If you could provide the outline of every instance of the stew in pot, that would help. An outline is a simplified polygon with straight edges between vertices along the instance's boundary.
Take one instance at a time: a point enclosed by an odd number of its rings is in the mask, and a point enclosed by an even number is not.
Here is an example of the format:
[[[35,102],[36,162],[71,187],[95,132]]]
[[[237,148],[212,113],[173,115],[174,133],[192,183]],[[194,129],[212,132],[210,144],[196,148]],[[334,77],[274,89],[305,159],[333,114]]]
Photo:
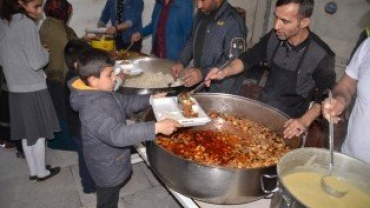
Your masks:
[[[203,165],[218,166],[232,168],[254,168],[271,166],[276,164],[281,156],[290,151],[290,147],[285,144],[283,137],[267,128],[245,118],[232,115],[225,114],[209,113],[210,119],[221,119],[231,124],[243,133],[243,136],[231,132],[223,131],[218,131],[204,130],[194,131],[190,129],[181,130],[178,132],[169,136],[159,135],[157,137],[156,143],[163,148],[183,158],[195,161]]]

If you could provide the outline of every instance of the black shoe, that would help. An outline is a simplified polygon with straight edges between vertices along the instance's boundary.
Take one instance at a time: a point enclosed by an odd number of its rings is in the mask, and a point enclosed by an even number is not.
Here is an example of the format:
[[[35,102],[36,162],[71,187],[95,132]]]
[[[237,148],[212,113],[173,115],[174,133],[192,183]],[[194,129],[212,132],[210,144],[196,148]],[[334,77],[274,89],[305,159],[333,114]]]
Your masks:
[[[37,178],[36,174],[35,176],[29,176],[29,180],[36,180]],[[46,165],[46,169],[50,171],[51,169],[51,165]]]
[[[44,181],[50,178],[51,178],[56,175],[60,172],[60,167],[53,167],[55,168],[51,168],[50,171],[49,169],[50,173],[49,175],[42,178],[39,178],[39,177],[35,180],[39,182]]]
[[[96,189],[88,189],[90,190],[83,189],[83,193],[88,194],[96,193]]]
[[[5,140],[0,139],[0,147],[7,148],[7,149],[11,148],[15,148],[15,144],[12,142]]]
[[[16,154],[17,158],[24,159],[25,157],[24,153],[22,152],[17,152]]]

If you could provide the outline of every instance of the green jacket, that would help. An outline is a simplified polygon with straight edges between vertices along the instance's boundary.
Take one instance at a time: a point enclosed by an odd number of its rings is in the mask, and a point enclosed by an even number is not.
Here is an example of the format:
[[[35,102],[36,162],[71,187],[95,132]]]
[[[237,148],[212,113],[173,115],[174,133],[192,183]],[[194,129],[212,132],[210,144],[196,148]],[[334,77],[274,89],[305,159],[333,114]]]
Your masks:
[[[55,81],[60,83],[64,83],[66,74],[68,70],[64,57],[64,49],[67,42],[74,39],[79,39],[73,29],[64,24],[64,22],[55,18],[51,17],[47,17],[42,24],[39,31],[41,42],[44,45],[49,49],[50,55],[50,59],[48,64],[45,69],[46,74],[48,80]]]

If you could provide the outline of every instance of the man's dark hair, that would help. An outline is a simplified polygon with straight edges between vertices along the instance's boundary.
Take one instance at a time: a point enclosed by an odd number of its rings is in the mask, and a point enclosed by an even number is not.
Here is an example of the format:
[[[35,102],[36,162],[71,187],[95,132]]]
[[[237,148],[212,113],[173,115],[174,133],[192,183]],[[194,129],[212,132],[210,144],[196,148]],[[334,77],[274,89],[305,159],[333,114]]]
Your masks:
[[[88,84],[87,80],[90,76],[99,77],[100,77],[100,73],[102,72],[105,67],[111,67],[114,65],[114,61],[112,58],[111,54],[106,51],[100,49],[92,48],[87,48],[82,51],[79,55],[78,62],[78,66],[79,76],[84,83]]]
[[[282,6],[291,3],[295,3],[299,5],[299,9],[298,12],[299,16],[301,19],[306,18],[312,17],[311,16],[313,12],[314,5],[314,1],[312,0],[277,0],[276,5],[276,7]]]
[[[78,40],[78,39],[76,40],[72,40],[67,43],[64,49],[64,56],[66,64],[69,70],[74,71],[76,70],[74,64],[74,63],[78,61],[79,55],[84,49],[87,49],[91,47],[88,43],[82,40]]]

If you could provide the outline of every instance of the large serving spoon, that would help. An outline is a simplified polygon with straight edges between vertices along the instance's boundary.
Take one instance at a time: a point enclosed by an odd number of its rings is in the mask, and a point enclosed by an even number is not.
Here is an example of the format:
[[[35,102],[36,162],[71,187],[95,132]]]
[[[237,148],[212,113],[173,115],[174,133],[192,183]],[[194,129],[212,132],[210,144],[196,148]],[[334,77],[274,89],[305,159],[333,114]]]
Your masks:
[[[196,87],[189,92],[189,94],[192,94],[198,92],[204,88],[205,87],[205,83],[211,79],[206,79],[204,80]],[[223,71],[224,68],[230,63],[232,59],[230,59],[227,61],[220,67],[218,72],[217,73],[217,74]]]
[[[329,121],[329,140],[330,158],[329,169],[328,173],[324,175],[321,179],[321,186],[324,191],[328,194],[337,198],[340,198],[344,196],[348,191],[348,187],[347,187],[341,183],[340,182],[336,177],[332,176],[332,172],[334,165],[334,157],[333,153],[334,143],[334,127],[333,120],[330,116]],[[331,90],[328,90],[329,100],[330,104],[332,101],[332,94]]]
[[[219,71],[216,73],[219,73],[234,59],[240,54],[244,52],[246,48],[245,40],[242,38],[233,38],[231,41],[230,50],[228,56],[229,60],[225,62],[222,66],[219,67]],[[200,84],[190,91],[181,92],[178,97],[178,98],[183,97],[188,97],[192,94],[198,92],[202,89],[204,88],[206,82],[210,80],[208,79],[204,80],[203,80]],[[184,95],[187,94],[186,96]]]

